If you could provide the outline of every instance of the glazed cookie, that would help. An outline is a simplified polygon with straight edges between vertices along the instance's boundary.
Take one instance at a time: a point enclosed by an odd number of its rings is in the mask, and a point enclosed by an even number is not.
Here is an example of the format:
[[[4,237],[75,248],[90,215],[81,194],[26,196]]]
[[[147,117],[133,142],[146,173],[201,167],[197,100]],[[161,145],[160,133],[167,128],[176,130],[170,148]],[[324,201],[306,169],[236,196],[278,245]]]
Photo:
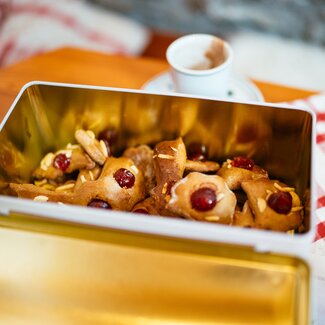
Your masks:
[[[167,208],[174,213],[189,219],[227,224],[231,224],[236,205],[236,198],[232,191],[230,191],[226,183],[220,176],[214,175],[207,175],[195,172],[189,174],[174,185],[171,190],[171,198],[167,204]]]

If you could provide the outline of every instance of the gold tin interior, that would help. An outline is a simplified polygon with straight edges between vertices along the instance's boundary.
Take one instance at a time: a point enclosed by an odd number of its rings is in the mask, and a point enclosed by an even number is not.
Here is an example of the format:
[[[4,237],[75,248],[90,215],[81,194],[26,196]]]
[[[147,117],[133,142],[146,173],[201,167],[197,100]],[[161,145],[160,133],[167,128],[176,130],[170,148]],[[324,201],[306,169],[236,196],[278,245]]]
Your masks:
[[[58,225],[49,224],[47,232],[59,231],[61,235],[66,233],[67,237],[13,230],[0,229],[0,323],[5,324],[140,324],[274,324],[309,324],[309,268],[303,261],[296,258],[269,254],[259,254],[250,249],[222,244],[211,244],[112,231],[105,231],[77,228],[70,229],[63,226],[55,230]],[[88,240],[80,239],[86,236]]]
[[[153,144],[161,140],[174,139],[179,136],[183,137],[185,144],[194,141],[199,141],[206,145],[211,159],[221,162],[236,155],[245,155],[253,158],[256,163],[264,167],[272,177],[296,188],[298,194],[310,202],[312,133],[312,115],[307,111],[294,109],[248,104],[174,96],[148,94],[137,92],[61,86],[40,83],[28,86],[19,99],[0,132],[0,190],[2,181],[13,181],[28,182],[32,171],[47,152],[63,148],[68,142],[75,143],[74,132],[76,128],[92,129],[96,133],[108,127],[119,130],[118,146],[121,150],[126,147],[138,144]],[[306,210],[306,231],[310,228],[310,213]]]
[[[1,217],[2,226],[33,231],[27,232],[1,229],[0,268],[0,323],[25,324],[130,324],[307,324],[309,319],[309,268],[304,262],[294,257],[258,253],[247,247],[175,239],[65,224],[11,213],[6,217]],[[135,92],[40,84],[29,85],[22,94],[0,132],[0,182],[17,181],[29,181],[31,172],[47,152],[74,142],[73,135],[76,128],[89,128],[97,132],[111,126],[119,130],[118,146],[121,150],[127,146],[146,143],[151,144],[161,140],[183,136],[185,142],[200,141],[206,144],[211,159],[223,160],[236,155],[248,155],[265,168],[273,178],[277,178],[294,187],[300,195],[308,198],[311,180],[312,116],[306,111],[257,105],[173,96],[145,94]],[[310,231],[310,215],[306,212],[306,230]]]
[[[171,139],[183,135],[185,143],[195,140],[206,144],[211,159],[222,161],[226,158],[241,154],[251,156],[275,178],[279,178],[297,187],[301,194],[310,186],[310,163],[312,118],[309,112],[299,110],[256,105],[190,98],[84,88],[77,88],[36,84],[28,87],[22,95],[0,133],[2,148],[8,142],[12,143],[17,150],[17,170],[6,170],[1,156],[2,177],[7,173],[10,178],[17,177],[28,180],[30,169],[35,167],[43,155],[49,150],[59,148],[74,140],[73,136],[76,127],[90,128],[96,132],[108,127],[116,127],[119,131],[119,147],[144,143],[154,143],[163,139]],[[25,163],[21,167],[18,163]]]

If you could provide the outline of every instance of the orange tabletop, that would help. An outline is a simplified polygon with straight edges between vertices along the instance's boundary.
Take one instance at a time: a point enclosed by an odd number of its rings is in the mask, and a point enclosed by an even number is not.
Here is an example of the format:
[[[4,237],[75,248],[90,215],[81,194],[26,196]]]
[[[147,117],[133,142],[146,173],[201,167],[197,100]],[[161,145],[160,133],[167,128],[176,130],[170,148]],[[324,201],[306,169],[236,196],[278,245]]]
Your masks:
[[[140,57],[125,57],[69,48],[65,48],[37,56],[26,60],[6,68],[0,69],[0,120],[2,119],[16,96],[23,85],[30,81],[37,80],[105,86],[139,89],[146,81],[155,75],[168,69],[167,62],[162,60]],[[309,91],[281,86],[258,81],[254,81],[263,94],[266,101],[271,102],[287,101],[305,97],[314,93]]]

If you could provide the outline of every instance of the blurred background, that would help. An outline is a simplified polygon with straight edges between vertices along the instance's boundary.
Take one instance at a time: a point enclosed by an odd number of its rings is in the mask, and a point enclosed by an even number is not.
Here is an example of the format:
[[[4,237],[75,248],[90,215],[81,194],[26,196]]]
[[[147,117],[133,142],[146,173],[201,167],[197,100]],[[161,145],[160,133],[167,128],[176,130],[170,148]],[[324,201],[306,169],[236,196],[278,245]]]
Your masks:
[[[63,46],[72,46],[112,53],[121,53],[127,55],[140,55],[164,59],[165,50],[170,42],[179,36],[190,33],[210,33],[227,39],[235,49],[235,67],[236,72],[255,79],[306,89],[325,91],[325,0],[166,0],[162,1],[146,0],[0,0],[0,65],[4,67],[30,56]]]

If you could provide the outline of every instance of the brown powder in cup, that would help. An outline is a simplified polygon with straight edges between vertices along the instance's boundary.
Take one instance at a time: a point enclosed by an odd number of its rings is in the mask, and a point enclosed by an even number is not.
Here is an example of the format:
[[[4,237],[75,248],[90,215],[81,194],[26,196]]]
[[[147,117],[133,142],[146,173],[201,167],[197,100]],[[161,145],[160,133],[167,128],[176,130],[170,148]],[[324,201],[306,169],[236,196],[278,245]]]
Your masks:
[[[210,69],[218,66],[225,62],[226,58],[225,52],[224,49],[224,43],[223,41],[219,39],[215,39],[212,43],[210,48],[209,49],[205,54],[205,55],[209,60],[211,63]]]
[[[203,62],[198,63],[190,68],[193,70],[206,70],[214,68],[220,65],[225,62],[226,58],[226,56],[224,52],[224,42],[220,39],[214,39],[210,47],[205,54],[205,58],[208,59]]]

